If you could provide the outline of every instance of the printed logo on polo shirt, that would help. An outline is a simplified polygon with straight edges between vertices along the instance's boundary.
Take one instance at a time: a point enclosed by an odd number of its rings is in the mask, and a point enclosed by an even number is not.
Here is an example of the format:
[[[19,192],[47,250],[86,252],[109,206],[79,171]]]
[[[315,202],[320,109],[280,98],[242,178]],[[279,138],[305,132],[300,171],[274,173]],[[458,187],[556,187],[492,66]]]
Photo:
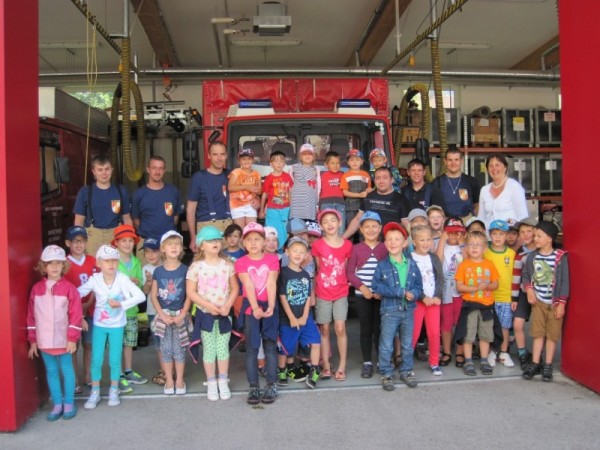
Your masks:
[[[119,214],[121,210],[121,204],[120,200],[112,200],[111,203],[111,208],[113,213],[115,214]]]
[[[173,214],[173,204],[170,202],[165,202],[164,205],[165,214],[168,216],[172,216]]]
[[[463,201],[467,201],[469,198],[468,190],[466,189],[459,189],[459,198]]]
[[[222,185],[222,192],[224,197],[228,196],[227,195],[227,187],[226,185]]]

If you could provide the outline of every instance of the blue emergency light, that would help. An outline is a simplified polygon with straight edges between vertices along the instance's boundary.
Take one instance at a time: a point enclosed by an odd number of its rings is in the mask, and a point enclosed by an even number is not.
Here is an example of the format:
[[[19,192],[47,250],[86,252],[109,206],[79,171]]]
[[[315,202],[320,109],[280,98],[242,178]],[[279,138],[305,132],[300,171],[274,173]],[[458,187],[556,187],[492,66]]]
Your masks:
[[[368,99],[340,99],[337,103],[337,108],[367,108],[371,107],[371,101]]]
[[[240,100],[238,104],[239,108],[245,108],[249,109],[256,108],[272,108],[272,104],[271,100],[267,99],[246,99],[244,100]]]

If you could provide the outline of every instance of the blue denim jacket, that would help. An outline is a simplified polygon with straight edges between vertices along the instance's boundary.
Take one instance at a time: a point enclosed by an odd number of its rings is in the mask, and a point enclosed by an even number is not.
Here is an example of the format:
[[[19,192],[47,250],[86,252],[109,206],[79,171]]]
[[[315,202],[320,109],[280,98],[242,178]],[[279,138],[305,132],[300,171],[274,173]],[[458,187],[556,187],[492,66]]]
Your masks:
[[[397,270],[391,262],[388,257],[380,261],[377,266],[372,281],[372,291],[377,294],[381,295],[381,302],[380,313],[383,314],[400,310],[412,310],[416,308],[416,301],[422,298],[423,294],[423,287],[421,274],[415,261],[411,258],[405,255],[409,264],[405,288],[401,287]],[[406,300],[405,295],[409,291],[414,295],[414,299],[411,301]]]

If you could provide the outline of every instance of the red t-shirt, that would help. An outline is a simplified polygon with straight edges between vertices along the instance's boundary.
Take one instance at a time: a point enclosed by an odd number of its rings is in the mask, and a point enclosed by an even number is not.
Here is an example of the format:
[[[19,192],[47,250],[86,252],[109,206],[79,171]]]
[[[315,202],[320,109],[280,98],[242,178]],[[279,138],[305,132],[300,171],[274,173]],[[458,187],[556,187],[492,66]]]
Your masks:
[[[320,199],[335,197],[341,198],[343,201],[343,193],[341,187],[341,179],[344,173],[340,171],[336,172],[326,171],[321,174],[321,184]]]
[[[77,287],[82,285],[87,282],[88,278],[99,271],[96,265],[96,261],[93,256],[87,255],[81,265],[69,255],[68,257],[68,261],[70,265],[69,270],[64,276],[65,279],[69,281]],[[84,314],[89,317],[93,317],[95,304],[92,304]],[[87,302],[92,294],[90,293],[81,299],[83,303]]]
[[[314,242],[311,251],[313,256],[319,259],[318,268],[315,278],[315,290],[316,296],[324,300],[333,301],[348,295],[349,290],[348,281],[346,273],[346,265],[352,251],[352,245],[349,240],[344,239],[343,245],[337,248],[333,248],[326,243],[323,237]]]
[[[266,205],[268,208],[281,209],[286,208],[290,206],[290,191],[293,185],[293,180],[287,172],[282,172],[280,175],[268,174],[263,183],[263,192],[267,193],[267,201]]]

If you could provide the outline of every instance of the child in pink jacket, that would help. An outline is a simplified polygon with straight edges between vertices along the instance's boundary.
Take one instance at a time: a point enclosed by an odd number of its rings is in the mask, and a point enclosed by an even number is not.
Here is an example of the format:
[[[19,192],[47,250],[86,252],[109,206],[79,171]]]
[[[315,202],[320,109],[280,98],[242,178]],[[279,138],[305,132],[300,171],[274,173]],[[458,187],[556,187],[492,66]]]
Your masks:
[[[48,385],[54,407],[46,418],[50,421],[55,421],[62,417],[67,420],[75,417],[77,410],[74,404],[75,386],[75,376],[71,356],[76,350],[76,346],[81,334],[83,317],[81,299],[76,287],[63,277],[68,268],[65,250],[55,245],[50,245],[44,249],[37,268],[44,278],[33,286],[29,299],[27,322],[28,339],[30,343],[29,358],[41,355],[45,365]],[[64,396],[61,387],[61,373],[64,381]]]

